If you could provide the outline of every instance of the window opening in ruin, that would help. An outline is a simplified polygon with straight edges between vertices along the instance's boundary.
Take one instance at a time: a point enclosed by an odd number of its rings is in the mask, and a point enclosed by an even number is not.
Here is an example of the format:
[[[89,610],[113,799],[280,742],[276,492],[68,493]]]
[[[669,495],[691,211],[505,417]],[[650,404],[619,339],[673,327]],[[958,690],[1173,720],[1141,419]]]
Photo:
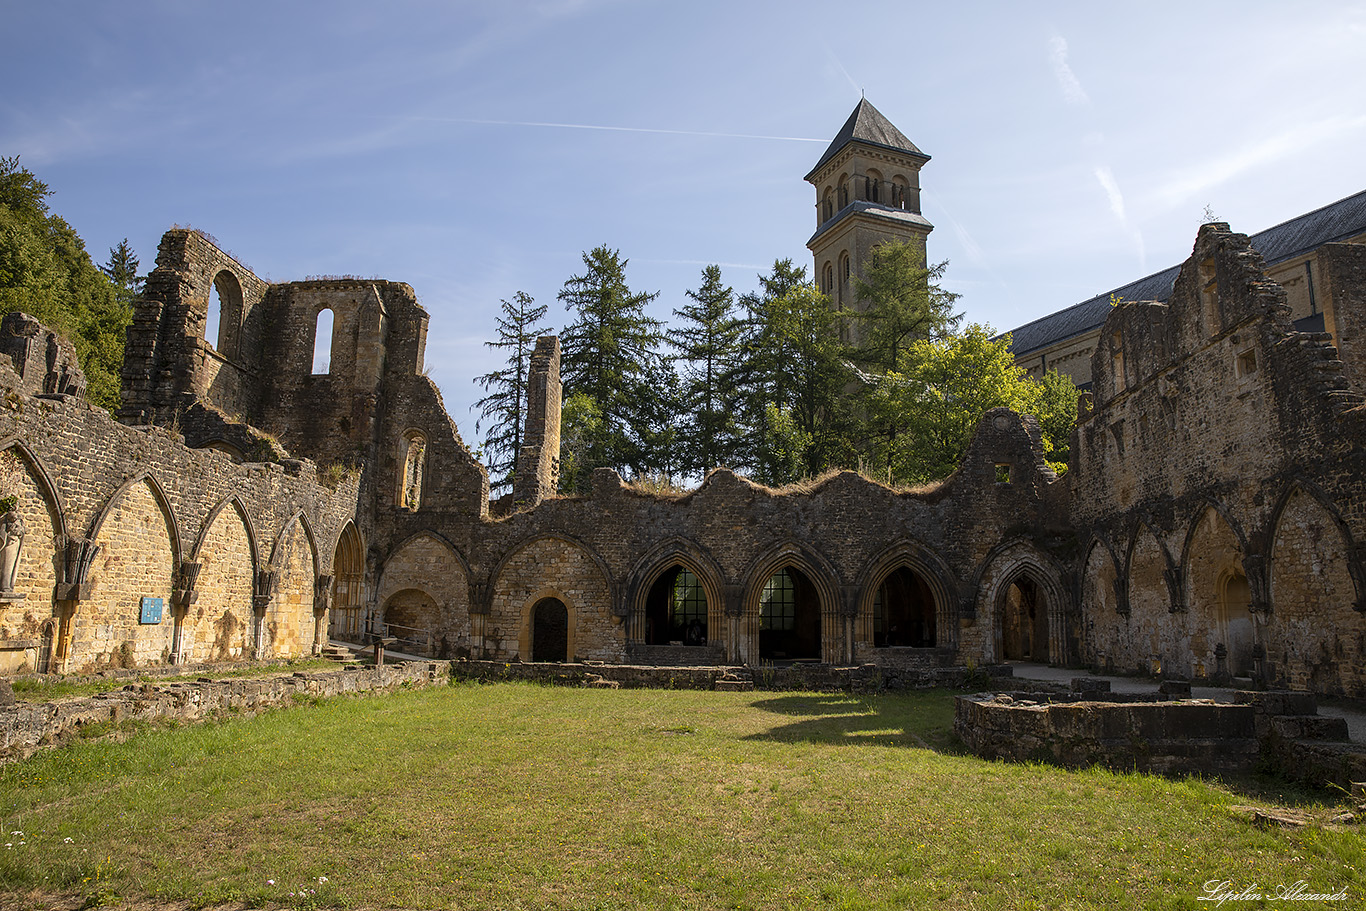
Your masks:
[[[1249,377],[1257,372],[1257,360],[1255,348],[1250,348],[1238,354],[1236,358],[1236,376],[1241,379]]]
[[[1039,586],[1026,575],[1008,586],[1004,594],[1001,615],[1002,656],[1004,660],[1023,660],[1043,662],[1049,662],[1047,610],[1042,600]]]
[[[1125,450],[1124,437],[1124,422],[1121,418],[1110,425],[1110,430],[1115,443],[1117,453],[1122,456]]]
[[[908,567],[900,567],[886,577],[875,594],[873,605],[873,634],[875,647],[908,647],[927,648],[936,646],[936,606],[934,597],[923,577]]]
[[[708,630],[708,608],[705,593],[697,576],[685,567],[675,566],[663,574],[653,585],[647,598],[645,641],[651,645],[678,645],[701,646],[707,644]]]
[[[411,433],[406,438],[403,467],[400,483],[400,508],[416,511],[421,503],[426,459],[426,441],[424,436],[419,433]]]
[[[566,605],[558,598],[545,598],[535,603],[532,613],[532,627],[531,660],[538,662],[564,662],[568,660],[568,614]]]
[[[761,659],[785,660],[820,659],[820,604],[814,585],[797,569],[789,567],[780,570],[768,579],[761,593],[759,630]]]
[[[1221,328],[1218,307],[1218,291],[1217,274],[1213,258],[1201,262],[1198,268],[1199,274],[1202,315],[1205,325],[1205,334],[1211,337],[1217,335]]]
[[[995,481],[999,484],[1011,484],[1011,463],[996,463],[995,468]]]
[[[330,374],[332,345],[334,324],[334,312],[329,308],[324,308],[317,313],[315,328],[315,339],[312,366],[312,375]]]
[[[361,540],[355,526],[349,524],[339,539],[334,559],[334,583],[330,622],[331,636],[353,642],[360,642],[364,632],[362,615],[364,558]]]
[[[209,301],[204,328],[204,340],[208,342],[216,349],[220,349],[223,304],[217,280],[211,287]]]

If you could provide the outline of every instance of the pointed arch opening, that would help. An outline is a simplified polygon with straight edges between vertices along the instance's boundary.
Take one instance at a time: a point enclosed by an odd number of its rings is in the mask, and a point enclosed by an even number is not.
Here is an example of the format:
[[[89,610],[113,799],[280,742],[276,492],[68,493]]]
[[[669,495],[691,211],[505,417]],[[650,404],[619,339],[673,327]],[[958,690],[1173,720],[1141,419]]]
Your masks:
[[[400,508],[415,511],[419,508],[422,498],[427,457],[427,441],[425,435],[415,430],[410,430],[402,437],[402,470],[400,476],[399,502]]]
[[[364,634],[362,613],[363,599],[364,550],[360,536],[353,523],[348,523],[338,540],[333,562],[334,575],[330,633],[333,637],[359,643]]]
[[[1048,614],[1041,587],[1028,574],[1022,574],[1006,586],[1002,598],[1001,648],[1004,660],[1047,662],[1051,660],[1049,645]]]

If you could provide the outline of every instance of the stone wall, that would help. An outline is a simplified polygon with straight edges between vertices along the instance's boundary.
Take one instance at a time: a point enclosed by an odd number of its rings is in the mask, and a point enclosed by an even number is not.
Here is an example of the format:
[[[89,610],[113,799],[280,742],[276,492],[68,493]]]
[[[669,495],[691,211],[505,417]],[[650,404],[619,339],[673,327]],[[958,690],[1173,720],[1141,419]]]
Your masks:
[[[407,662],[367,668],[352,667],[343,670],[212,681],[130,684],[122,690],[86,698],[73,698],[37,703],[21,702],[0,708],[0,762],[22,758],[46,747],[59,745],[86,730],[115,735],[120,724],[135,722],[191,722],[228,715],[250,716],[273,707],[288,706],[298,698],[326,697],[349,693],[387,692],[397,689],[447,684],[450,672],[444,662]]]

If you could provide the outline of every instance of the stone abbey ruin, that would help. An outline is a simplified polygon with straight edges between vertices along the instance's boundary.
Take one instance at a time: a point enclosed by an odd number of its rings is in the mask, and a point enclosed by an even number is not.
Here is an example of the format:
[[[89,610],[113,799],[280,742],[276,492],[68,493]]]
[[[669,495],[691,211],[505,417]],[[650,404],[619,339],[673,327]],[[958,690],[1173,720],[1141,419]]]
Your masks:
[[[1366,244],[1316,245],[1312,279],[1332,311],[1320,331],[1297,330],[1287,296],[1247,237],[1218,222],[1203,225],[1164,302],[1126,301],[1108,310],[1089,358],[1091,389],[1081,396],[1069,471],[1059,478],[1045,464],[1036,421],[1001,409],[984,415],[959,471],[930,489],[894,490],[847,471],[801,487],[774,491],[719,469],[686,496],[645,493],[598,469],[587,496],[557,496],[560,389],[558,341],[542,338],[534,360],[527,426],[510,516],[490,514],[487,473],[467,448],[423,369],[428,316],[406,283],[347,279],[267,284],[195,230],[167,231],[128,332],[118,418],[84,402],[81,373],[69,345],[21,313],[0,324],[0,448],[10,452],[18,502],[1,525],[0,673],[60,672],[317,653],[330,636],[356,643],[379,631],[430,657],[692,666],[794,662],[875,667],[906,677],[1015,659],[1194,678],[1251,677],[1262,685],[1366,698]],[[817,188],[816,278],[833,298],[879,237],[925,237],[916,176],[925,157],[864,101],[809,178]],[[329,371],[312,373],[315,336],[324,310],[333,322]],[[217,340],[203,337],[214,290],[221,308]]]

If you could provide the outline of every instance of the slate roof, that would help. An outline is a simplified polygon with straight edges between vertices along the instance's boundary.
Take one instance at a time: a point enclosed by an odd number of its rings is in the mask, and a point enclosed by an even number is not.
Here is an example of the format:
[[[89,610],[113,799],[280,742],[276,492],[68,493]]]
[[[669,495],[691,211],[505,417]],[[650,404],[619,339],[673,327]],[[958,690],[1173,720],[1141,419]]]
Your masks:
[[[863,200],[854,200],[821,225],[807,242],[808,247],[826,231],[838,225],[843,225],[847,216],[857,214],[865,214],[894,221],[917,225],[932,230],[933,226],[923,215],[877,203]]]
[[[808,180],[846,145],[854,140],[922,158],[927,161],[931,158],[922,152],[865,98],[861,100],[820,159],[804,179]]]
[[[1111,295],[1127,300],[1167,301],[1181,266],[1177,265],[1035,320],[1011,331],[1013,354],[1020,356],[1099,328],[1109,314]],[[1366,231],[1366,190],[1280,224],[1250,237],[1252,247],[1262,254],[1268,266],[1303,255],[1326,243],[1344,240]]]

